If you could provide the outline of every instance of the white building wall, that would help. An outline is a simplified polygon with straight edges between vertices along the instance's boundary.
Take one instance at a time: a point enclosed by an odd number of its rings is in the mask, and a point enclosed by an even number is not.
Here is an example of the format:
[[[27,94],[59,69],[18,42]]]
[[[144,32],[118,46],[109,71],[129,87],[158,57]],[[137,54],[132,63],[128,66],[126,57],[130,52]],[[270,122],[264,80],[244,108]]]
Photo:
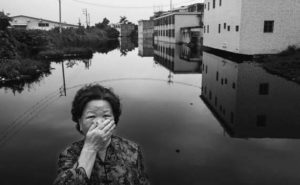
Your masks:
[[[300,46],[300,1],[298,0],[242,0],[242,9],[241,42],[240,53],[251,54],[256,54],[277,53],[285,49],[290,45],[296,45]],[[274,20],[274,33],[264,33],[264,20]]]
[[[240,47],[239,43],[240,39],[240,32],[236,32],[235,27],[238,26],[240,27],[241,21],[241,8],[242,10],[241,0],[232,0],[228,1],[222,0],[221,7],[219,4],[219,0],[215,0],[215,8],[213,8],[213,0],[205,0],[204,19],[205,32],[204,35],[203,45],[212,48],[224,50],[232,52],[239,52]],[[222,32],[218,33],[219,24],[221,24],[221,31]],[[224,28],[224,23],[226,23],[226,28]],[[228,26],[230,26],[230,31],[228,31]],[[207,8],[209,3],[209,9]]]

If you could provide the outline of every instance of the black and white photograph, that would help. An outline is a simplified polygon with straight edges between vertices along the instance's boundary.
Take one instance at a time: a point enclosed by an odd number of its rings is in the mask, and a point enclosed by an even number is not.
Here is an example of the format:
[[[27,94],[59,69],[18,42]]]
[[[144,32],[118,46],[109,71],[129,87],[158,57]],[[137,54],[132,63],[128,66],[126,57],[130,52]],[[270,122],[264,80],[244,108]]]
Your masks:
[[[300,0],[85,0],[0,0],[0,185],[300,185]]]

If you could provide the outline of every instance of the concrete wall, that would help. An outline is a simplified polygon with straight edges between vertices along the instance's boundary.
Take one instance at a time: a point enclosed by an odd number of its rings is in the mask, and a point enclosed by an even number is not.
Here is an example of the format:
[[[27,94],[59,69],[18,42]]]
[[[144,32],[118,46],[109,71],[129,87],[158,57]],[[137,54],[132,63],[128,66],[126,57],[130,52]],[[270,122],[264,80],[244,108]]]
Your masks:
[[[241,18],[241,8],[242,10],[241,0],[232,0],[228,1],[222,0],[221,7],[219,4],[219,0],[215,0],[215,8],[213,8],[213,0],[205,0],[204,19],[204,23],[205,29],[204,36],[203,45],[209,47],[228,51],[236,53],[239,53],[240,47],[240,31],[236,33],[235,27],[238,26],[240,30]],[[219,24],[221,24],[221,29],[219,34]],[[230,26],[230,31],[228,31],[228,26]],[[224,23],[226,24],[226,28],[224,28]],[[209,11],[208,8],[208,3],[209,5]],[[208,31],[209,28],[209,33]]]
[[[249,54],[256,54],[277,53],[285,49],[290,45],[296,45],[300,46],[300,0],[250,0],[242,0],[242,13],[241,38],[241,47],[239,52]],[[274,20],[274,33],[264,33],[264,20]]]
[[[142,20],[138,22],[138,38],[140,39],[144,39],[153,38],[154,28],[154,24],[153,20]]]
[[[133,24],[121,24],[120,27],[120,36],[122,37],[126,37],[130,36],[130,35],[134,29],[135,27],[135,25]]]

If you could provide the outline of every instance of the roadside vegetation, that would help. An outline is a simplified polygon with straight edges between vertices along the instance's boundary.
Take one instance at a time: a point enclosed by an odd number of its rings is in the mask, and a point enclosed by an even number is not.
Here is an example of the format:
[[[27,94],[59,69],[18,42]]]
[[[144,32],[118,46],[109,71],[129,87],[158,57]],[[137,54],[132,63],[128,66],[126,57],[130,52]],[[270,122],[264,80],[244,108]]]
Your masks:
[[[43,75],[50,73],[50,60],[62,60],[68,58],[92,58],[93,52],[107,52],[104,46],[109,45],[108,49],[116,48],[118,45],[119,32],[114,28],[109,25],[109,20],[105,18],[99,23],[94,26],[86,28],[82,27],[76,28],[62,29],[62,33],[60,33],[58,28],[49,31],[35,30],[25,30],[9,28],[10,24],[10,18],[3,13],[0,12],[0,85],[12,81],[20,81],[26,79],[38,78]]]

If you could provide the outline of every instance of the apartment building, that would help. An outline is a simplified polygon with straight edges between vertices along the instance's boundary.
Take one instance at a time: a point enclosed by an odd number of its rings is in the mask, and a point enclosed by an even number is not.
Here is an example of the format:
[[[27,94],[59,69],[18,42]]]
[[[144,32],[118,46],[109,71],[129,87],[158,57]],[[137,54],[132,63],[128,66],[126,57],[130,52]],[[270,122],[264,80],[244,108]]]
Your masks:
[[[252,55],[257,54],[274,54],[286,49],[290,45],[300,46],[300,1],[298,0],[217,0],[205,0],[204,11],[204,46],[240,54]]]

